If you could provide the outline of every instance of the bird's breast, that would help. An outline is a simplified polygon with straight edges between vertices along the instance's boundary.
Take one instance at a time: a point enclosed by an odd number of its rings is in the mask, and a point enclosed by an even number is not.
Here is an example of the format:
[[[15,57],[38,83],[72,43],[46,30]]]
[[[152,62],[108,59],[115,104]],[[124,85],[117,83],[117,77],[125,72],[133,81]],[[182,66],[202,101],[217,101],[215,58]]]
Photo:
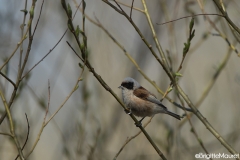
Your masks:
[[[129,107],[134,115],[141,117],[149,116],[150,118],[153,115],[154,107],[155,104],[154,104],[150,102],[139,98],[134,95],[132,95],[131,100],[128,107]]]

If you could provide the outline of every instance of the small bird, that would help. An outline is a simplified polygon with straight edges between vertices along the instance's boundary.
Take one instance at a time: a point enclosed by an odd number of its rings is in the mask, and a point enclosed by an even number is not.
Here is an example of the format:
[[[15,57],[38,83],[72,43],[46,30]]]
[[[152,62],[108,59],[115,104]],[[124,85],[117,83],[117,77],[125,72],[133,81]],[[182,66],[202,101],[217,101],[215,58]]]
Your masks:
[[[130,113],[128,114],[134,114],[135,116],[142,117],[142,118],[137,125],[137,126],[141,125],[141,122],[146,116],[151,117],[156,114],[161,113],[167,114],[179,120],[181,120],[181,116],[171,112],[157,99],[155,95],[150,92],[143,87],[135,80],[132,78],[128,77],[123,80],[123,81],[119,87],[122,91],[122,96],[124,104],[130,109]]]

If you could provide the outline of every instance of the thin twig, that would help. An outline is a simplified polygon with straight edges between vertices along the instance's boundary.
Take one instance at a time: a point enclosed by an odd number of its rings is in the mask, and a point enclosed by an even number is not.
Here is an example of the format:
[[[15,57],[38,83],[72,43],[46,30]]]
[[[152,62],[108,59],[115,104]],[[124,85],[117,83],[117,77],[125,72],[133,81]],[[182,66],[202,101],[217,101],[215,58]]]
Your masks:
[[[68,45],[79,59],[83,61],[85,60],[83,59],[82,58],[75,50],[67,40],[66,42]],[[84,62],[84,64],[85,64],[85,63]]]
[[[199,111],[195,106],[184,92],[180,86],[178,84],[176,87],[179,93],[183,98],[188,105],[188,106],[192,108],[195,114],[199,119],[213,135],[217,138],[226,149],[232,154],[237,154],[237,153],[228,143],[212,126],[208,121]]]
[[[116,0],[116,2],[124,6],[131,8],[131,7],[131,6],[124,3],[120,1]],[[133,6],[132,9],[133,9],[140,12],[144,13],[145,12],[141,9],[134,7]],[[113,1],[114,0],[112,0],[112,1]]]
[[[59,111],[69,98],[71,96],[68,96],[66,100],[64,102],[54,114],[50,117],[48,121],[46,121],[46,118],[49,110],[50,104],[51,95],[50,92],[50,83],[48,79],[48,106],[47,104],[45,115],[43,120],[42,125],[39,132],[36,140],[33,146],[30,151],[27,155],[26,157],[28,158],[31,154],[35,148],[39,141],[44,128],[46,127],[46,126],[56,114]],[[75,85],[73,90],[75,91],[76,86],[78,83]],[[70,93],[70,94],[71,95],[73,92]],[[81,74],[80,77],[82,74],[81,72]]]
[[[117,5],[120,9],[122,12],[122,13],[126,13],[125,12],[122,8],[118,3],[116,0],[112,0],[116,3],[114,4],[118,4]],[[131,19],[130,16],[129,18]]]
[[[21,38],[23,38],[24,32],[25,23],[27,12],[27,4],[28,0],[25,0],[25,5],[23,13],[24,12],[23,22],[20,28],[21,28]],[[21,68],[22,62],[22,56],[23,50],[23,46],[21,43],[20,50],[20,55],[19,60],[18,71],[19,73]]]
[[[220,33],[220,34],[214,36],[219,36],[223,38],[229,46],[238,56],[239,58],[240,56],[240,54],[233,44],[231,44],[227,37],[224,36],[226,35],[224,35]]]
[[[7,82],[8,81],[12,84],[14,88],[17,88],[15,83],[13,81],[0,71],[0,73],[6,80],[7,78]]]
[[[3,68],[9,61],[14,55],[20,46],[27,37],[27,35],[29,27],[28,28],[25,33],[22,39],[18,42],[16,47],[10,56],[4,63],[0,68],[0,72]]]
[[[185,112],[187,118],[186,118],[188,121],[191,127],[191,132],[192,132],[199,143],[201,147],[202,147],[206,154],[210,154],[209,153],[206,148],[204,144],[203,143],[203,142],[199,137],[195,128],[191,121],[189,114],[186,112],[186,109]],[[178,93],[177,95],[181,103],[181,105],[185,107],[184,104],[183,100]],[[212,160],[211,156],[210,159]]]
[[[82,28],[82,32],[81,33],[83,37],[82,36],[82,40],[84,45],[82,52],[84,55],[85,59],[84,60],[84,64],[86,64],[86,61],[88,57],[86,56],[88,56],[87,53],[87,47],[88,49],[87,42],[87,36],[85,34],[85,16],[86,2],[83,0],[82,1],[83,5],[82,14],[82,21],[83,23]],[[78,9],[79,8],[77,8],[76,13]]]
[[[132,12],[134,1],[135,0],[132,0],[132,3],[130,13],[130,17],[132,20]]]
[[[213,86],[218,78],[221,72],[222,72],[226,65],[231,55],[231,51],[232,51],[229,47],[229,49],[226,54],[224,58],[223,58],[221,63],[220,63],[218,68],[213,75],[211,80],[209,81],[207,86],[205,88],[201,96],[196,103],[195,107],[199,108],[201,104],[205,99],[211,90]],[[187,120],[188,119],[183,119],[180,123],[178,127],[182,127],[185,123]],[[191,118],[193,114],[189,114],[190,119]]]
[[[236,23],[233,23],[231,19],[229,17],[227,13],[223,8],[219,2],[218,0],[213,0],[215,4],[220,11],[223,15],[223,16],[226,20],[232,27],[233,28],[237,31],[240,36],[240,29],[234,24]]]
[[[30,129],[30,127],[28,119],[26,112],[25,114],[26,118],[28,127],[27,132],[27,136],[23,146],[23,147],[21,148],[22,152],[27,143],[29,135]],[[18,156],[19,158],[19,153],[15,159],[16,160],[17,160]]]
[[[169,46],[169,50],[170,51],[166,50],[167,59],[169,63],[169,68],[170,72],[172,72],[174,67],[172,61],[173,63],[172,56],[170,56],[170,52],[172,54],[177,54],[177,47],[175,39],[177,38],[176,36],[176,32],[174,28],[175,28],[174,25],[176,24],[172,23],[169,23],[171,24],[167,25],[168,33],[168,41],[170,48]],[[161,0],[160,2],[160,6],[166,21],[170,21],[170,12],[172,16],[172,18],[175,18],[176,15],[178,15],[178,9],[180,5],[179,6],[180,1],[175,1],[174,10],[173,14],[171,9],[169,12],[169,7],[167,5],[167,0]]]
[[[142,2],[144,9],[145,13],[144,13],[146,17],[151,30],[152,34],[154,40],[159,53],[161,57],[162,64],[161,65],[167,69],[165,70],[171,80],[173,81],[173,76],[170,71],[169,69],[169,65],[166,59],[166,57],[163,51],[159,41],[156,34],[155,30],[153,26],[152,21],[147,8],[146,1],[144,0],[142,0]]]
[[[240,58],[240,54],[237,49],[233,46],[225,35],[221,32],[220,31],[212,20],[207,16],[206,17],[206,18],[211,25],[219,34],[224,40],[225,38],[225,40],[232,49],[232,51],[233,49]],[[202,12],[205,13],[204,8],[203,10],[203,6],[201,2],[201,1],[198,0],[198,3]]]
[[[67,33],[68,29],[66,29],[62,36],[60,38],[57,42],[53,47],[54,48],[51,48],[47,54],[42,58],[30,69],[26,72],[24,76],[22,76],[21,80],[25,78],[31,71],[45,59],[58,45],[61,41],[65,35]]]
[[[15,143],[19,153],[20,157],[21,160],[25,160],[25,159],[23,155],[23,153],[20,146],[19,142],[15,134],[15,129],[12,117],[10,110],[10,109],[3,94],[1,90],[0,93],[0,95],[2,99],[3,103],[5,107],[5,109],[7,113],[8,118],[10,126],[10,131]]]
[[[37,21],[37,23],[36,24],[32,35],[34,36],[35,34],[35,32],[37,28],[41,15],[43,7],[43,5],[45,1],[46,0],[42,0],[42,2],[39,15]]]
[[[214,15],[222,17],[225,17],[223,15],[217,14],[194,14],[196,15],[184,16],[182,17],[177,19],[162,23],[155,23],[158,25],[162,25],[170,23],[183,19],[193,17],[200,16],[205,15],[203,16],[210,15]]]
[[[51,115],[49,119],[45,122],[44,127],[52,120],[52,118],[56,117],[55,116],[61,109],[72,95],[77,89],[78,87],[78,83],[84,79],[80,78],[82,77],[82,73],[83,73],[82,71],[74,87],[70,93],[66,98],[64,101],[55,112]]]
[[[39,132],[36,140],[33,145],[33,146],[30,151],[27,155],[26,157],[29,157],[32,153],[36,146],[37,146],[38,142],[39,141],[44,128],[48,125],[48,124],[55,116],[66,103],[73,93],[76,91],[78,84],[82,79],[80,77],[82,76],[82,72],[78,79],[75,85],[74,86],[74,87],[70,93],[66,98],[64,101],[55,112],[46,122],[46,119],[48,111],[49,104],[50,102],[49,103],[50,99],[50,95],[49,97],[48,100],[49,98],[48,103],[48,108],[47,106],[46,111],[42,125]]]
[[[31,154],[35,148],[38,143],[38,142],[40,139],[42,133],[45,126],[45,123],[47,115],[49,110],[50,104],[50,83],[48,79],[48,106],[46,108],[45,115],[43,120],[42,125],[39,132],[36,140],[33,146],[30,151],[26,156],[27,159]]]
[[[141,129],[139,132],[129,138],[127,138],[127,139],[123,145],[117,153],[113,159],[114,160],[116,160],[119,155],[127,144],[132,140],[142,133]],[[152,117],[145,123],[147,124],[144,124],[143,128],[147,128],[146,127],[151,121],[153,117]]]
[[[14,137],[9,133],[1,132],[0,131],[0,135],[3,135],[8,136],[12,138]]]
[[[46,115],[48,114],[50,105],[51,96],[50,87],[50,82],[48,78],[48,101],[46,111]],[[46,116],[44,118],[44,123],[46,119]]]
[[[29,12],[30,16],[29,23],[28,21],[29,28],[28,32],[29,36],[29,41],[26,54],[24,59],[23,64],[21,68],[18,73],[17,80],[16,85],[17,83],[17,87],[19,83],[20,85],[21,80],[21,77],[22,75],[28,60],[30,53],[33,40],[34,35],[32,33],[32,23],[34,16],[35,7],[36,1],[33,0],[32,3],[32,5]]]

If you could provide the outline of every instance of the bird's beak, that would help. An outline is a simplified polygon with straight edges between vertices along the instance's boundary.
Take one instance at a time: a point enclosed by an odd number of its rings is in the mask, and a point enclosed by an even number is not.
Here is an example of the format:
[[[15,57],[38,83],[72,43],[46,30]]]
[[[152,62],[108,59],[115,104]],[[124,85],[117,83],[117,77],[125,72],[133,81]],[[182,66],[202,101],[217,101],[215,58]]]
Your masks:
[[[120,86],[117,88],[121,89],[124,87]]]

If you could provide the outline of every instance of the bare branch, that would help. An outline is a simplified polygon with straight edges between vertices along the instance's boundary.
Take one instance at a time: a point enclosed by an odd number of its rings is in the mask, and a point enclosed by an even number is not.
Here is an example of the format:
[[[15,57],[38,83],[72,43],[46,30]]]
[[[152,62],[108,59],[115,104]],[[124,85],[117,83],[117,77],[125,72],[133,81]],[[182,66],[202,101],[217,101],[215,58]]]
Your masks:
[[[213,0],[215,4],[220,11],[223,15],[226,20],[231,26],[233,28],[237,31],[240,36],[240,29],[234,24],[236,23],[233,23],[231,19],[229,17],[227,13],[223,7],[221,5],[219,1],[220,0]]]
[[[15,134],[15,129],[14,124],[12,119],[12,115],[11,114],[10,109],[2,92],[3,91],[0,91],[0,95],[2,99],[3,103],[5,107],[5,109],[7,113],[8,118],[10,126],[10,130],[12,137],[14,140],[16,146],[18,150],[21,160],[25,160],[25,159],[22,152],[19,142]]]
[[[130,14],[130,18],[132,19],[132,12],[134,1],[135,0],[132,0],[132,2]]]
[[[162,23],[155,23],[158,25],[162,25],[170,23],[183,19],[193,17],[200,16],[204,15],[202,16],[209,15],[214,15],[222,17],[225,17],[223,15],[217,14],[209,14],[205,13],[207,14],[197,14],[188,16],[184,16],[180,18],[166,22]]]
[[[7,78],[7,82],[8,81],[12,84],[15,89],[17,88],[15,83],[13,81],[0,71],[0,73],[6,80]]]
[[[28,119],[26,112],[25,114],[26,118],[28,127],[27,132],[27,136],[23,146],[23,147],[21,148],[22,152],[27,143],[29,135],[30,129],[30,127]],[[19,153],[15,159],[16,160],[17,160],[18,156],[19,158]]]
[[[119,155],[127,144],[132,140],[142,133],[141,129],[139,132],[129,138],[127,138],[127,139],[123,145],[117,153],[113,159],[114,160],[116,160]],[[151,121],[153,117],[152,117],[145,123],[147,124],[144,124],[143,128],[147,128],[146,127]]]

